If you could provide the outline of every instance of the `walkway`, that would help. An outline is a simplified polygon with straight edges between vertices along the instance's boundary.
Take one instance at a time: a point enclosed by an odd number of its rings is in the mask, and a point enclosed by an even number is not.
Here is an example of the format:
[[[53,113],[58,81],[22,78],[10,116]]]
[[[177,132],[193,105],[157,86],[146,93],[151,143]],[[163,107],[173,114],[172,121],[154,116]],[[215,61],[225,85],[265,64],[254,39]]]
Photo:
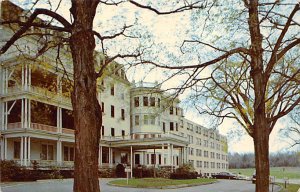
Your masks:
[[[255,185],[249,181],[227,180],[221,180],[214,184],[183,188],[175,189],[166,189],[162,190],[156,189],[151,189],[129,188],[125,188],[106,185],[112,179],[101,179],[100,184],[102,192],[115,192],[119,191],[126,192],[181,192],[179,191],[186,192],[245,192],[251,192],[255,191]],[[1,187],[2,191],[0,192],[42,192],[40,191],[47,192],[72,192],[73,179],[68,179],[66,180],[57,180],[32,182],[15,184],[5,185]],[[278,186],[274,186],[273,192],[278,192],[279,188]]]

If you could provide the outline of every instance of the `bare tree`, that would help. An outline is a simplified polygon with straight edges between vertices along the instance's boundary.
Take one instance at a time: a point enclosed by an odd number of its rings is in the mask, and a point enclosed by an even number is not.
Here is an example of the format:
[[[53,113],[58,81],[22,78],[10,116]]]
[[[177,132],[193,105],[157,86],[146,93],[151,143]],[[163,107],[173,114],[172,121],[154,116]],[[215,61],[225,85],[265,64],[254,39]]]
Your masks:
[[[187,78],[181,86],[175,89],[180,92],[186,89],[192,89],[191,99],[193,99],[200,114],[207,114],[219,118],[221,124],[224,118],[234,119],[241,125],[254,140],[255,160],[257,177],[256,192],[269,192],[269,136],[278,120],[292,111],[300,102],[299,91],[300,67],[299,63],[300,27],[298,20],[300,7],[299,2],[281,1],[242,0],[244,1],[215,2],[207,10],[207,18],[204,25],[203,30],[212,28],[216,30],[227,29],[227,33],[219,34],[209,42],[203,40],[205,36],[194,32],[192,40],[185,40],[180,48],[184,54],[192,53],[198,55],[199,60],[197,64],[179,65],[151,63],[155,66],[176,71],[186,71]],[[210,75],[203,75],[203,70],[211,71]],[[206,35],[212,36],[215,31],[210,30]]]
[[[292,125],[291,125],[285,129],[283,129],[281,130],[286,137],[291,140],[291,146],[289,147],[293,147],[297,145],[300,145],[300,111],[298,107],[296,110],[292,112],[289,116],[291,120]]]
[[[71,96],[74,115],[75,137],[75,151],[74,184],[73,191],[84,192],[100,192],[98,177],[98,153],[100,134],[100,130],[102,123],[102,116],[101,109],[96,96],[96,88],[97,78],[102,77],[104,69],[117,58],[138,58],[142,55],[139,50],[133,53],[123,54],[118,54],[109,57],[106,53],[103,42],[113,39],[119,36],[125,36],[126,30],[131,26],[124,26],[120,32],[106,36],[101,34],[93,29],[93,25],[98,5],[110,5],[115,6],[126,1],[79,0],[71,0],[71,9],[70,7],[71,22],[55,11],[58,9],[46,9],[38,8],[34,9],[34,7],[39,1],[33,1],[33,12],[27,16],[24,21],[18,19],[0,22],[3,25],[11,25],[14,32],[13,36],[6,42],[0,51],[0,56],[2,55],[21,38],[29,35],[43,37],[47,39],[52,33],[48,34],[42,33],[48,30],[57,32],[55,36],[57,40],[52,42],[48,40],[37,52],[37,56],[41,55],[51,48],[57,47],[58,57],[62,46],[66,44],[70,47],[73,64],[73,72],[74,88]],[[177,2],[173,5],[179,7],[174,10],[162,11],[157,11],[158,14],[169,14],[197,8],[204,8],[204,1],[200,0],[192,3],[185,1]],[[104,55],[101,67],[96,72],[94,59],[95,45],[95,36],[99,39],[102,45],[102,51]],[[129,1],[130,3],[145,9],[155,10],[150,6],[146,6],[133,1]],[[43,29],[48,29],[37,33],[29,33],[31,27]],[[38,16],[46,16],[50,18],[50,22],[44,22],[39,19]],[[51,0],[47,1],[51,5]],[[60,5],[61,1],[57,4]]]

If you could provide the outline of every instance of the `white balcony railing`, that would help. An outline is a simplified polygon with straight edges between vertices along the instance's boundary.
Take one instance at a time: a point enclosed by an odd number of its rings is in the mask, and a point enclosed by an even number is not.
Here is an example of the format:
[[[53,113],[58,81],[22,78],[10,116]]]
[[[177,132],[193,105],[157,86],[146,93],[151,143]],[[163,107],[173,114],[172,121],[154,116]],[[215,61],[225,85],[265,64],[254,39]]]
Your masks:
[[[102,140],[111,141],[115,141],[132,140],[151,139],[165,138],[166,139],[175,139],[186,142],[188,141],[186,136],[177,134],[170,132],[166,132],[168,133],[144,133],[134,134],[122,136],[102,136]]]
[[[50,132],[55,133],[59,132],[59,130],[56,126],[52,126],[43,124],[35,123],[30,123],[30,127],[28,129],[38,130]],[[9,130],[16,129],[22,129],[22,127],[21,122],[18,122],[14,123],[8,123],[7,127]],[[62,132],[63,134],[67,134],[74,135],[74,131],[73,129],[63,128],[62,127]]]
[[[15,85],[17,86],[9,87],[8,86],[7,93],[8,94],[15,94],[25,92],[29,92],[37,95],[43,97],[47,98],[51,98],[51,100],[57,101],[63,103],[70,105],[71,105],[71,101],[70,97],[67,97],[60,93],[53,92],[48,90],[49,89],[33,86],[28,87],[28,89],[22,88],[21,86]]]

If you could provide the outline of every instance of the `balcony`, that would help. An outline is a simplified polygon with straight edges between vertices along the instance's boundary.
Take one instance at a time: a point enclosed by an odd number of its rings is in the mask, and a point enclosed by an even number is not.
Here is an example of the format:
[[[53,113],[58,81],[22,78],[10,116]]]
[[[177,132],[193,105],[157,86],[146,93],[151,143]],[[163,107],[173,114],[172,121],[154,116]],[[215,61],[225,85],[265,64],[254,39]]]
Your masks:
[[[30,127],[27,129],[38,130],[54,133],[59,133],[59,129],[55,126],[46,125],[44,124],[34,123],[30,123]],[[17,129],[22,129],[22,127],[21,122],[18,122],[14,123],[8,123],[7,128],[8,130]],[[74,131],[73,129],[63,128],[62,129],[62,133],[65,134],[74,135]]]
[[[63,94],[50,91],[44,88],[34,86],[30,86],[26,91],[25,86],[23,89],[21,86],[15,85],[17,86],[8,87],[7,92],[8,93],[4,94],[6,96],[19,94],[27,92],[28,93],[30,93],[36,96],[38,96],[42,98],[50,99],[55,102],[62,103],[71,106],[71,100],[70,98],[63,95]]]
[[[122,136],[102,136],[102,140],[107,141],[123,141],[136,140],[157,139],[174,139],[179,140],[185,142],[189,141],[188,140],[186,136],[178,134],[171,132],[168,132],[164,133],[146,133],[134,134]]]

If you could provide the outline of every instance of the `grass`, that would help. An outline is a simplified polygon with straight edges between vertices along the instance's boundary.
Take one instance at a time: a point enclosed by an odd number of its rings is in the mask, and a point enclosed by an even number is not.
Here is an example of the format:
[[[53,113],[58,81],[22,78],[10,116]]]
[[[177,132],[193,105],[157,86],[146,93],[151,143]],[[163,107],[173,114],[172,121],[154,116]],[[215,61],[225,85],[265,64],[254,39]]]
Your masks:
[[[300,167],[284,167],[284,171],[283,172],[283,167],[271,167],[270,170],[270,175],[273,176],[274,176],[279,179],[284,179],[282,178],[287,177],[290,179],[300,179]],[[230,172],[237,173],[241,173],[242,175],[251,176],[252,176],[255,169],[253,168],[249,168],[245,169],[230,169]]]
[[[129,184],[127,185],[127,180],[125,179],[119,180],[115,180],[108,183],[116,185],[121,186],[129,186],[141,188],[149,187],[153,187],[154,186],[158,188],[166,186],[176,185],[189,184],[206,184],[217,181],[214,179],[205,179],[207,178],[196,179],[176,180],[160,178],[144,178],[142,179],[129,179]]]
[[[298,184],[288,184],[286,189],[284,188],[284,184],[280,183],[277,183],[282,186],[282,190],[279,192],[297,192],[300,187],[300,185]]]

